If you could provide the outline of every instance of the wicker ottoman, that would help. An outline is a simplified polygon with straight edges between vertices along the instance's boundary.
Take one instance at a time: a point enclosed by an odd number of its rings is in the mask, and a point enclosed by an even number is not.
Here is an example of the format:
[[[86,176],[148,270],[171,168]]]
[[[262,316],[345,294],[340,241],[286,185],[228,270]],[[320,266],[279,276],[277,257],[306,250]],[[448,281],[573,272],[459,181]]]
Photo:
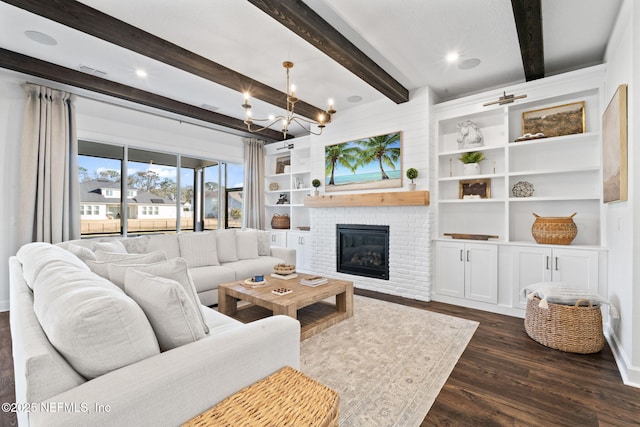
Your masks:
[[[602,315],[599,306],[593,306],[587,300],[578,301],[575,306],[548,303],[548,309],[539,308],[540,299],[535,297],[527,301],[525,324],[525,330],[530,337],[541,344],[551,348],[567,352],[587,354],[600,352],[604,346],[604,339],[602,323]]]
[[[290,367],[285,367],[266,378],[237,392],[208,410],[186,422],[183,426],[195,427],[214,426],[252,427],[269,426],[293,426],[297,427],[310,426],[326,427],[333,426],[338,427],[339,403],[339,396],[337,392]]]

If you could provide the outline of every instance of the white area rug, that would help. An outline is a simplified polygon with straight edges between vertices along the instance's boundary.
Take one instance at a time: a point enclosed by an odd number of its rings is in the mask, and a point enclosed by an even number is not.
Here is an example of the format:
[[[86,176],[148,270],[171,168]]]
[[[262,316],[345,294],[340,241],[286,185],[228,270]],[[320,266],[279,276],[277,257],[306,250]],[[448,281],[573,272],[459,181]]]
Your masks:
[[[353,317],[301,342],[301,371],[340,393],[340,427],[419,426],[426,415],[478,326],[476,322],[355,295],[354,303],[355,313]]]

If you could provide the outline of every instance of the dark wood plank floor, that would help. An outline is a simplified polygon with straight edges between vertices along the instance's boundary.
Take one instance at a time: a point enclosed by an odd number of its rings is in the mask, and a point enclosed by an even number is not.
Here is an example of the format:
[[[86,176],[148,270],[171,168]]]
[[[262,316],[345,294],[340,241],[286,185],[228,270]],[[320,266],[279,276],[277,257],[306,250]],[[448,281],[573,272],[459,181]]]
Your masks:
[[[525,332],[523,319],[506,316],[435,302],[422,302],[358,289],[359,294],[458,317],[478,321],[480,325],[423,422],[423,426],[640,426],[640,390],[623,384],[608,344],[600,353],[585,355],[562,352],[545,347],[532,340]]]
[[[421,426],[640,426],[640,389],[623,385],[611,352],[607,345],[599,354],[583,355],[560,352],[543,346],[530,339],[525,333],[522,319],[499,315],[436,302],[423,302],[357,289],[358,294],[477,321],[480,325]],[[0,402],[15,402],[9,326],[9,314],[0,312]],[[0,413],[0,426],[15,426],[15,420],[12,414]]]

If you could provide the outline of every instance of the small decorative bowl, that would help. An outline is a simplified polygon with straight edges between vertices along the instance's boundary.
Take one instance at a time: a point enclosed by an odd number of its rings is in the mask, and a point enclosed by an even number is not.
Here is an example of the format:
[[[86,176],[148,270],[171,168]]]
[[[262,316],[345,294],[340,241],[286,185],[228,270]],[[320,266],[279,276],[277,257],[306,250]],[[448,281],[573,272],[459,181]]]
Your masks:
[[[515,184],[512,189],[512,193],[514,197],[528,197],[532,196],[535,190],[533,185],[531,183],[524,181],[520,181]]]
[[[295,273],[295,265],[279,264],[278,264],[274,266],[274,273],[282,275],[286,275],[290,274]]]
[[[269,185],[269,190],[271,191],[275,191],[279,190],[279,184],[276,182],[271,182]]]

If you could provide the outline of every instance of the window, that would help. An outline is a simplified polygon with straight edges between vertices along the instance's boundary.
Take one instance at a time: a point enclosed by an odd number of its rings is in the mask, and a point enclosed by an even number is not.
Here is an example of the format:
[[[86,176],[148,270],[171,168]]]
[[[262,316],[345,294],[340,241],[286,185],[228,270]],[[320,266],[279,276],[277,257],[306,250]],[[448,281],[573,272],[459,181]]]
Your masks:
[[[79,141],[79,177],[81,193],[81,232],[83,236],[123,234],[131,234],[216,229],[222,225],[235,228],[242,226],[242,198],[243,166],[181,156],[177,154],[171,154],[83,141]],[[122,182],[121,176],[127,176],[126,182]]]

